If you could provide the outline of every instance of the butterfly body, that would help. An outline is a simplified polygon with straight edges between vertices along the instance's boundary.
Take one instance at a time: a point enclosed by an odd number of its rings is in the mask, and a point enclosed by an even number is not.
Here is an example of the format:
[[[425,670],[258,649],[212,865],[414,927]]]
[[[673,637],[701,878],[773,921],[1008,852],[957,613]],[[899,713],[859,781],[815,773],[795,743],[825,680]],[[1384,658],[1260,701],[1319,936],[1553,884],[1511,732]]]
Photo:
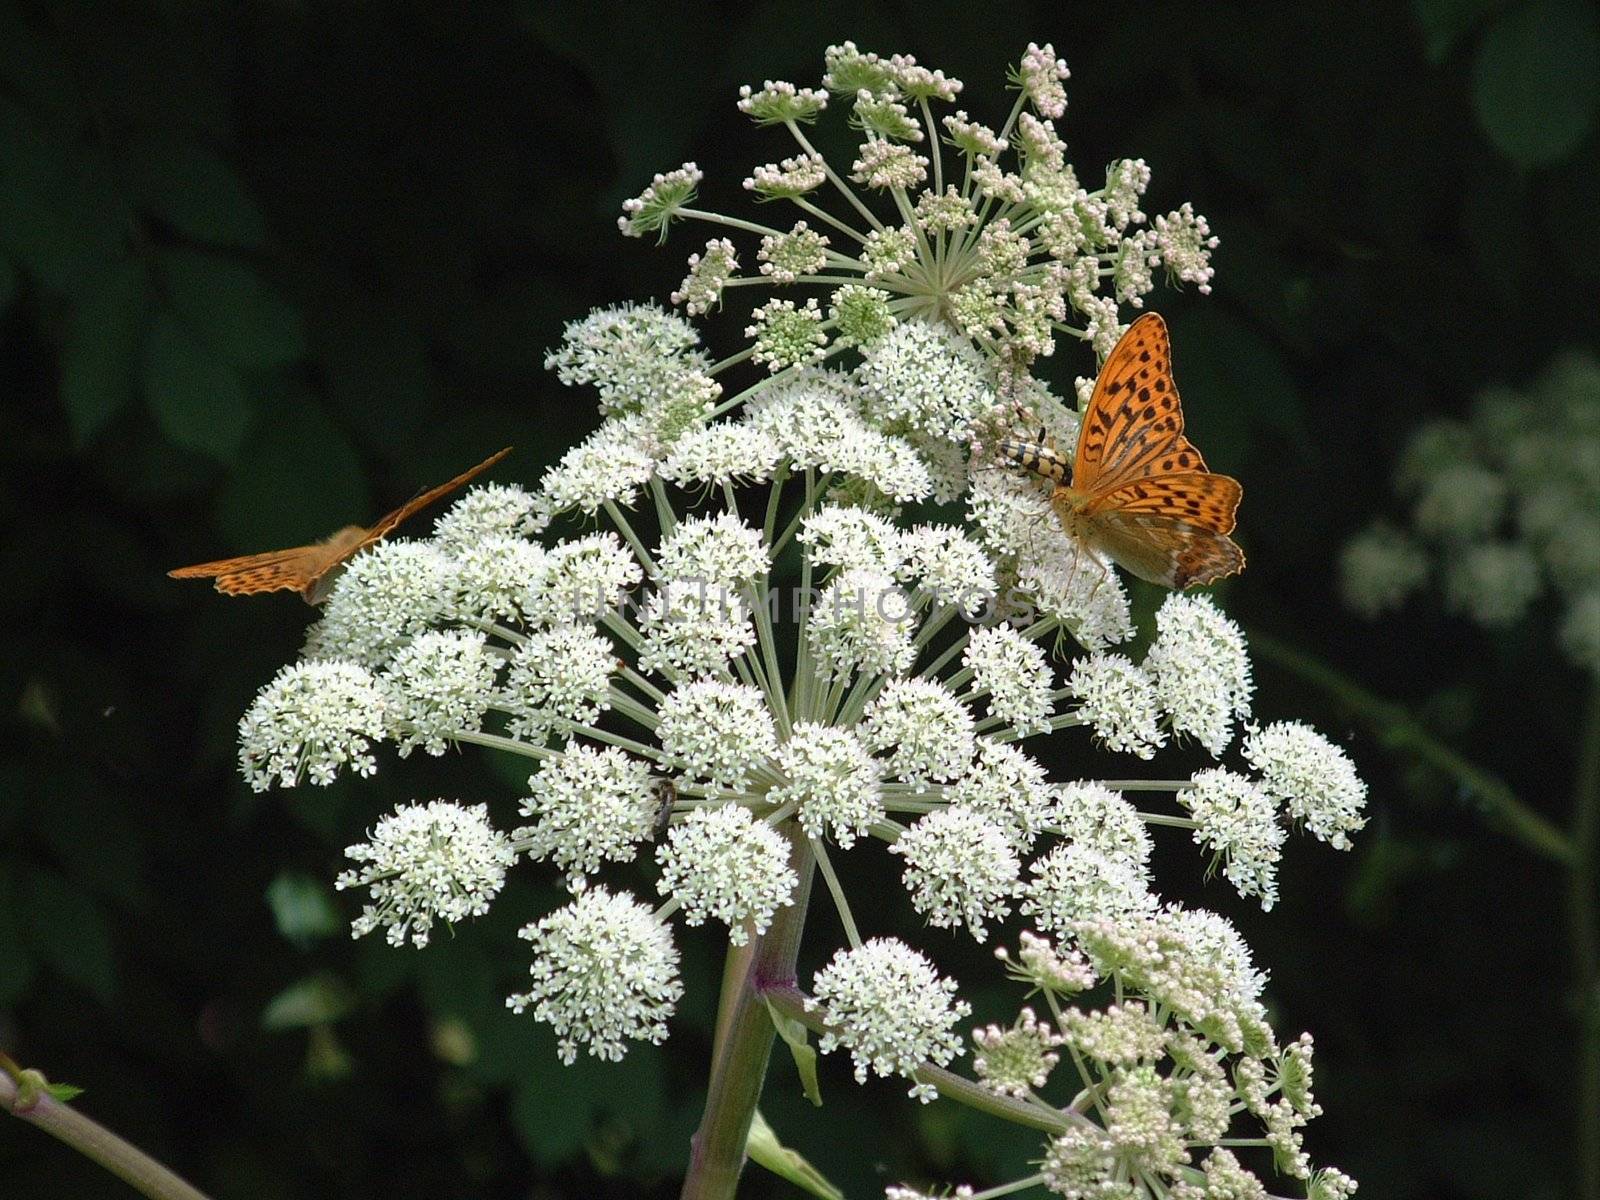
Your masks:
[[[285,590],[298,591],[310,605],[323,603],[347,560],[387,536],[393,529],[418,511],[460,487],[510,454],[509,446],[467,471],[435,488],[423,492],[370,526],[348,525],[319,542],[304,546],[201,563],[167,572],[172,578],[213,578],[215,590],[228,595],[246,595]]]
[[[1236,479],[1208,471],[1198,450],[1184,437],[1181,404],[1171,370],[1170,342],[1163,318],[1151,312],[1134,321],[1105,362],[1084,415],[1069,476],[1067,460],[1047,441],[1004,441],[998,448],[1005,460],[1052,483],[1050,504],[1069,537],[1142,579],[1176,589],[1206,584],[1243,570],[1244,554],[1230,537],[1242,491]]]

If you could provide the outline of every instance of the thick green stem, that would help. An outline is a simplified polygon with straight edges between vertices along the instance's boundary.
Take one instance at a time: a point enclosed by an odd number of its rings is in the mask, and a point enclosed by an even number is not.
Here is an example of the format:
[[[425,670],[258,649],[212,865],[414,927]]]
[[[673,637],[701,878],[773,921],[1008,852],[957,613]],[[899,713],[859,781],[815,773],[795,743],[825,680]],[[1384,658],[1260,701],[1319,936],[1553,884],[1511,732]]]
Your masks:
[[[1581,1026],[1578,1070],[1577,1139],[1578,1195],[1584,1200],[1600,1200],[1600,860],[1600,755],[1600,683],[1591,687],[1577,771],[1571,834],[1574,857],[1569,883],[1569,921]]]
[[[17,1079],[0,1069],[0,1108],[48,1133],[112,1173],[151,1200],[207,1200],[206,1196],[154,1159],[72,1107],[59,1101],[43,1090],[22,1096]]]
[[[790,863],[800,880],[793,904],[781,910],[766,933],[753,941],[753,949],[730,948],[708,1097],[700,1126],[692,1139],[690,1167],[680,1196],[685,1200],[734,1200],[752,1121],[765,1078],[775,1032],[764,996],[772,986],[794,986],[797,958],[806,917],[814,865],[807,839],[792,823],[783,831],[791,842]],[[745,968],[737,985],[731,977],[741,966]]]
[[[741,946],[729,946],[725,956],[712,1049],[712,1063],[718,1062],[727,1041],[732,1021],[739,1009],[738,999],[746,984],[751,964],[760,945],[760,939],[754,939]]]
[[[1379,698],[1313,657],[1264,634],[1251,631],[1248,644],[1257,654],[1327,692],[1374,730],[1385,748],[1411,754],[1459,782],[1488,823],[1533,851],[1570,867],[1576,861],[1576,848],[1567,834],[1521,801],[1504,781],[1474,764],[1432,736],[1403,706]]]

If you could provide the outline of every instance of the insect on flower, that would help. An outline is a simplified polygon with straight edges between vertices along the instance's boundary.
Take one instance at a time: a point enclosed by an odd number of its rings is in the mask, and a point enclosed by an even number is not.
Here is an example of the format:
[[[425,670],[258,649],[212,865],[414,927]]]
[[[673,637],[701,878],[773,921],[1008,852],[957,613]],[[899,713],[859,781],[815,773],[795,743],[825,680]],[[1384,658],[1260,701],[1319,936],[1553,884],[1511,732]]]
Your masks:
[[[215,578],[214,589],[228,595],[246,595],[285,590],[298,591],[309,604],[316,605],[325,600],[344,563],[361,551],[377,543],[414,514],[461,487],[503,459],[512,449],[508,446],[477,465],[441,485],[421,493],[368,528],[354,525],[341,528],[324,541],[304,546],[207,562],[168,571],[169,578]]]
[[[661,778],[655,781],[654,788],[658,806],[651,834],[651,840],[658,840],[666,831],[669,826],[677,798],[675,783],[669,778]]]
[[[1198,450],[1185,438],[1180,398],[1172,375],[1170,341],[1165,321],[1153,311],[1138,318],[1119,340],[1097,378],[1083,422],[1068,484],[1068,462],[1049,442],[1002,441],[997,449],[1007,461],[1052,483],[1051,505],[1069,536],[1093,552],[1105,555],[1136,577],[1174,589],[1208,584],[1244,569],[1244,553],[1230,537],[1242,491],[1236,479],[1208,471]]]

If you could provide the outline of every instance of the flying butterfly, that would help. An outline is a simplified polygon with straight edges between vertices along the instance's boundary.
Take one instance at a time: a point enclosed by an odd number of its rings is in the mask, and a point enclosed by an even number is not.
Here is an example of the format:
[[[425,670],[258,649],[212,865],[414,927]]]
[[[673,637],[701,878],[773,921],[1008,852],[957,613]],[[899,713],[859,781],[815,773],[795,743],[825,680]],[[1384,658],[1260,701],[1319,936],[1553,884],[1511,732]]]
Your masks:
[[[326,597],[344,562],[382,539],[411,516],[464,485],[511,453],[509,446],[443,484],[423,492],[368,527],[352,525],[342,528],[321,542],[305,546],[202,563],[168,571],[170,578],[215,578],[215,590],[230,595],[246,595],[285,590],[298,591],[309,604],[320,604]]]
[[[1084,414],[1068,483],[1068,462],[1049,442],[1005,441],[998,446],[1003,458],[1053,484],[1049,503],[1070,537],[1142,579],[1176,589],[1208,584],[1243,570],[1245,555],[1230,537],[1243,489],[1235,479],[1208,471],[1198,450],[1186,438],[1180,400],[1172,372],[1169,334],[1164,320],[1154,312],[1140,316],[1121,337],[1101,370]]]

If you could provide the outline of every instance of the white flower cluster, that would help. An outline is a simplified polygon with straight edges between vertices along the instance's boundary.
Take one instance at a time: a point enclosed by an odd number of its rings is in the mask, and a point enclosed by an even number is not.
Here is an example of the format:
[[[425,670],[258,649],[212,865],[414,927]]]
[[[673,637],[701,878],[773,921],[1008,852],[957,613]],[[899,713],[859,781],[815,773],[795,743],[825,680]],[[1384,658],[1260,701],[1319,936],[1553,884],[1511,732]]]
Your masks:
[[[1141,306],[1163,268],[1169,280],[1209,293],[1216,236],[1189,204],[1149,220],[1141,207],[1151,172],[1143,160],[1118,160],[1105,169],[1103,185],[1081,181],[1055,123],[1066,115],[1068,69],[1050,46],[1030,45],[1011,75],[1022,99],[998,131],[957,110],[935,118],[933,104],[951,105],[963,85],[900,54],[884,58],[847,43],[828,49],[821,89],[768,80],[760,89],[741,87],[738,108],[759,125],[788,128],[801,153],[754,169],[744,185],[762,199],[790,201],[806,215],[790,228],[738,224],[759,231],[758,274],[739,278],[735,245],[723,236],[689,259],[689,274],[672,298],[694,316],[717,306],[728,286],[770,286],[827,288],[827,303],[774,300],[758,307],[751,329],[756,359],[777,370],[886,335],[909,319],[937,320],[1006,360],[1023,363],[1052,353],[1060,332],[1093,341],[1104,354],[1119,335],[1118,306]],[[702,173],[693,163],[656,177],[641,195],[626,202],[619,224],[630,235],[665,234],[673,220],[716,219],[691,207]],[[863,137],[848,164],[832,169],[802,132],[833,107],[845,108],[845,121]],[[815,225],[819,218],[841,232],[848,228],[816,206],[813,195],[827,183],[840,192],[866,227],[847,235],[863,247],[859,258]]]
[[[645,906],[628,896],[599,887],[582,892],[573,903],[523,928],[519,934],[535,947],[529,991],[509,996],[507,1006],[518,1013],[531,1008],[536,1018],[551,1023],[557,1034],[560,1057],[569,1064],[575,1061],[580,1044],[602,1060],[621,1061],[631,1040],[659,1043],[668,1036],[666,1022],[684,991],[678,976],[679,956],[666,926]]]
[[[819,1044],[824,1053],[841,1046],[851,1051],[857,1082],[865,1082],[869,1074],[912,1076],[926,1064],[945,1066],[964,1050],[952,1027],[971,1012],[970,1005],[955,997],[956,982],[940,976],[926,957],[898,940],[880,938],[838,953],[814,978],[814,997],[807,1006],[820,1011],[829,1028]],[[915,1082],[909,1095],[926,1103],[937,1097],[937,1090],[926,1082]]]
[[[1075,663],[1067,692],[1079,703],[1078,713],[1108,748],[1149,758],[1165,743],[1168,730],[1179,736],[1192,736],[1214,756],[1219,756],[1231,742],[1236,721],[1249,716],[1252,688],[1250,668],[1243,633],[1207,597],[1173,594],[1164,601],[1156,616],[1158,633],[1140,665],[1120,654],[1097,652]]]
[[[1585,353],[1560,356],[1524,393],[1498,387],[1482,392],[1465,421],[1436,419],[1416,430],[1395,474],[1396,491],[1411,504],[1409,530],[1379,521],[1347,544],[1341,558],[1342,591],[1346,604],[1370,619],[1397,608],[1434,579],[1447,607],[1492,630],[1518,624],[1546,596],[1553,602],[1557,645],[1572,663],[1600,675],[1600,362]]]
[[[1122,655],[1097,651],[1075,662],[1065,691],[1078,703],[1076,718],[1090,725],[1105,748],[1149,759],[1167,742],[1169,732],[1192,736],[1215,758],[1232,742],[1236,721],[1249,721],[1252,682],[1243,633],[1206,598],[1173,594],[1164,601],[1156,617],[1158,632],[1141,665]],[[1350,849],[1349,834],[1363,827],[1366,789],[1344,751],[1307,726],[1297,722],[1280,722],[1247,733],[1242,756],[1261,777],[1255,780],[1223,767],[1202,769],[1176,797],[1194,821],[1194,841],[1212,852],[1225,877],[1243,895],[1257,898],[1269,909],[1277,898],[1276,870],[1288,824],[1295,822],[1338,849]]]
[[[303,777],[318,785],[329,785],[341,768],[348,767],[361,776],[371,775],[377,768],[369,747],[387,733],[388,713],[384,695],[370,672],[355,663],[311,661],[284,667],[258,695],[239,723],[240,769],[254,791],[265,791],[275,783],[283,787],[295,786]]]
[[[434,920],[451,923],[484,914],[504,883],[506,872],[517,856],[509,840],[490,825],[485,804],[468,808],[453,802],[435,801],[425,805],[406,805],[379,821],[370,841],[348,847],[346,857],[366,865],[340,874],[334,883],[338,889],[368,887],[370,900],[351,927],[355,938],[384,926],[390,945],[401,946],[409,938],[418,947],[426,946]]]
[[[1191,1157],[1222,1139],[1236,1110],[1262,1117],[1298,1175],[1300,1050],[1276,1051],[1247,951],[1223,918],[1164,907],[1151,874],[1153,826],[1187,831],[1240,892],[1271,904],[1284,831],[1296,825],[1340,848],[1361,825],[1364,788],[1344,754],[1301,724],[1250,728],[1252,683],[1243,634],[1207,597],[1169,596],[1140,663],[1109,648],[1135,633],[1127,594],[1111,568],[1072,543],[1031,483],[970,462],[974,441],[1043,428],[1071,445],[1078,414],[1021,370],[1066,330],[1104,347],[1157,265],[1204,286],[1209,234],[1188,209],[1148,224],[1138,208],[1149,174],[1137,159],[1114,164],[1102,189],[1080,188],[1052,122],[1064,115],[1066,68],[1049,46],[1030,46],[1013,78],[1022,99],[1001,130],[931,112],[961,85],[905,56],[881,58],[847,44],[830,50],[822,90],[771,82],[740,97],[752,120],[798,132],[837,105],[864,138],[853,172],[899,215],[851,239],[807,197],[843,177],[810,149],[752,175],[751,191],[800,201],[808,216],[750,248],[760,274],[741,278],[732,240],[709,242],[674,299],[692,316],[714,312],[730,286],[834,286],[830,301],[767,300],[751,316],[748,351],[714,365],[689,320],[650,304],[609,307],[571,324],[547,361],[562,383],[598,397],[600,429],[549,469],[537,487],[483,486],[458,499],[427,540],[379,543],[339,576],[299,661],[267,684],[240,724],[240,767],[256,789],[373,772],[378,741],[405,755],[477,744],[530,761],[522,827],[497,833],[483,804],[408,805],[379,821],[338,884],[369,896],[353,928],[423,945],[433,924],[481,915],[519,857],[550,864],[571,900],[521,929],[533,952],[528,987],[507,1002],[555,1029],[561,1057],[622,1058],[631,1042],[660,1042],[683,991],[673,923],[721,926],[731,944],[796,945],[807,902],[833,904],[847,940],[794,1005],[827,1049],[847,1050],[858,1078],[893,1074],[930,1100],[961,1051],[968,1004],[923,951],[857,923],[880,916],[881,895],[854,904],[834,861],[869,840],[892,851],[911,907],[928,925],[980,940],[1019,914],[1035,925],[1008,969],[1051,995],[1051,1013],[974,1034],[981,1086],[1060,1113],[1066,1130],[1044,1152],[1044,1179],[1064,1195],[1134,1196],[1130,1179],[1164,1181],[1162,1194],[1199,1196]],[[1189,780],[1053,782],[1026,742],[1050,734],[1146,759],[1176,740],[1222,756],[1243,724],[1247,774],[1210,766]],[[623,230],[637,236],[689,218],[701,172],[688,163],[624,206]],[[1115,978],[1122,1003],[1097,1014],[1057,1013],[1057,999]],[[1079,1103],[1038,1099],[1069,1055],[1082,1075]],[[1241,1170],[1219,1146],[1198,1170],[1248,1196]],[[965,522],[939,525],[901,511],[929,501],[965,506]],[[628,877],[644,858],[662,902],[652,909]],[[1226,1080],[1225,1055],[1264,1065]],[[1071,642],[1082,651],[1064,672],[1053,659]]]
[[[788,863],[788,846],[782,836],[738,805],[693,809],[681,824],[675,826],[658,858],[662,871],[657,890],[676,899],[684,911],[686,924],[697,925],[713,916],[728,926],[731,944],[745,945],[751,932],[764,933],[778,908],[791,904],[798,877]]]
[[[1014,1026],[975,1029],[975,1069],[983,1086],[1002,1096],[1036,1099],[1046,1093],[1062,1062],[1069,1061],[1077,1096],[1043,1154],[1042,1182],[1053,1194],[1070,1198],[1266,1197],[1269,1189],[1228,1147],[1255,1144],[1271,1148],[1279,1171],[1302,1181],[1308,1195],[1343,1200],[1356,1190],[1355,1180],[1331,1168],[1313,1172],[1302,1142],[1302,1128],[1322,1111],[1313,1095],[1312,1041],[1309,1034],[1280,1045],[1266,1021],[1260,994],[1264,981],[1233,925],[1213,912],[1168,906],[1121,918],[1087,919],[1074,924],[1075,951],[1024,932],[1018,954],[998,952],[1013,977],[1047,998],[1054,1019],[1043,1022],[1031,1007],[1021,1009]],[[1108,982],[1113,1000],[1100,1010],[1066,1004],[1094,982]]]

